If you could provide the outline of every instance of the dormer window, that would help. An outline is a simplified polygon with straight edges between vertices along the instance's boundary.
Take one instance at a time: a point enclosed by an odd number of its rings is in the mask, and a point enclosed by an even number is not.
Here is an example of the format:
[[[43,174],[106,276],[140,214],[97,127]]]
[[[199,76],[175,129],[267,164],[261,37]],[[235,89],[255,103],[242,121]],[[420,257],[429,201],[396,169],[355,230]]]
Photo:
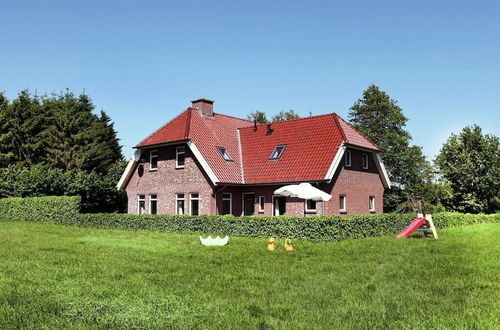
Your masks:
[[[368,169],[369,165],[368,167],[368,161],[369,159],[368,154],[363,154],[362,157],[362,161],[363,169]]]
[[[227,151],[226,148],[222,147],[217,147],[217,148],[224,159],[229,162],[232,162],[233,160],[232,158]]]
[[[279,160],[282,155],[286,147],[286,145],[277,145],[269,158],[269,160]]]
[[[351,152],[350,150],[346,150],[345,153],[345,166],[347,167],[351,167]]]
[[[158,152],[157,150],[154,150],[150,151],[150,171],[154,171],[157,170],[158,166]]]

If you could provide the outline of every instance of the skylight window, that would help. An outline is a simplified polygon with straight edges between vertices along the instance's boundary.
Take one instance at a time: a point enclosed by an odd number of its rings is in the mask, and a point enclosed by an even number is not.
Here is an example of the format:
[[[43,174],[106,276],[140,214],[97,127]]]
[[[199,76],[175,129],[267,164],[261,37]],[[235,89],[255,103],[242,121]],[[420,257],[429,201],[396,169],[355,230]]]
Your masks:
[[[222,147],[217,147],[217,148],[222,156],[226,161],[231,161],[232,163],[233,159],[232,158],[227,151],[226,148]]]
[[[269,158],[269,160],[279,160],[282,155],[286,147],[286,145],[277,145]]]

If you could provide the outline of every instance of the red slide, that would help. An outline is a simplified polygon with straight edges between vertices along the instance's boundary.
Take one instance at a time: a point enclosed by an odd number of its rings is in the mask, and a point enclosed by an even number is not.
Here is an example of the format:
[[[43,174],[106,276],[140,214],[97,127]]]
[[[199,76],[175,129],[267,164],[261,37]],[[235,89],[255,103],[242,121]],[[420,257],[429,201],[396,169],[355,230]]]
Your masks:
[[[408,237],[416,231],[426,220],[425,218],[421,217],[422,218],[417,218],[412,221],[410,225],[409,225],[400,233],[395,237],[397,238],[405,237],[407,238]]]

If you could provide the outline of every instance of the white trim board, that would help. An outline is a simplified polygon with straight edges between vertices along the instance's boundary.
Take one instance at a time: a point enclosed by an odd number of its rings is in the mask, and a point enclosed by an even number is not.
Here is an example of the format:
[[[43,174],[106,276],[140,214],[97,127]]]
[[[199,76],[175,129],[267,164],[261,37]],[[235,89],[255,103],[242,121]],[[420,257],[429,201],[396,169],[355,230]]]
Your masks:
[[[130,160],[118,183],[117,182],[116,188],[119,190],[124,190],[133,173],[138,162],[134,161],[135,160]]]
[[[339,148],[329,168],[325,177],[325,180],[328,180],[329,184],[331,181],[345,152],[346,148],[345,144],[343,143]]]
[[[196,146],[193,141],[188,141],[187,144],[190,149],[195,157],[196,157],[200,164],[207,174],[210,179],[214,185],[218,185],[215,183],[219,181],[215,174],[206,161],[199,150]]]

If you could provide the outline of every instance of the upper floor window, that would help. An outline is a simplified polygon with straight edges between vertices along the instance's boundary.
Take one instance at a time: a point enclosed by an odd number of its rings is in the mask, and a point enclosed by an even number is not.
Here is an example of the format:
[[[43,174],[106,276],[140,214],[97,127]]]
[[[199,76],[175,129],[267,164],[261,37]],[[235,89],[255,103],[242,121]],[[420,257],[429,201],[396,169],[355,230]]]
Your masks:
[[[151,194],[150,197],[150,214],[157,214],[157,195],[155,194]]]
[[[368,163],[369,159],[368,154],[362,154],[362,161],[363,169],[368,169]]]
[[[153,150],[151,151],[150,152],[150,170],[157,170],[158,164],[158,152],[157,150]]]
[[[346,150],[345,153],[345,166],[347,167],[351,167],[351,152],[350,150]]]
[[[227,151],[226,148],[222,147],[217,147],[217,149],[218,149],[220,153],[226,161],[228,161],[232,162],[233,160],[232,158]]]
[[[176,148],[176,168],[184,168],[185,162],[185,147],[183,146]]]
[[[269,160],[278,160],[282,155],[286,147],[286,145],[277,145],[274,150],[271,155],[270,154]]]

